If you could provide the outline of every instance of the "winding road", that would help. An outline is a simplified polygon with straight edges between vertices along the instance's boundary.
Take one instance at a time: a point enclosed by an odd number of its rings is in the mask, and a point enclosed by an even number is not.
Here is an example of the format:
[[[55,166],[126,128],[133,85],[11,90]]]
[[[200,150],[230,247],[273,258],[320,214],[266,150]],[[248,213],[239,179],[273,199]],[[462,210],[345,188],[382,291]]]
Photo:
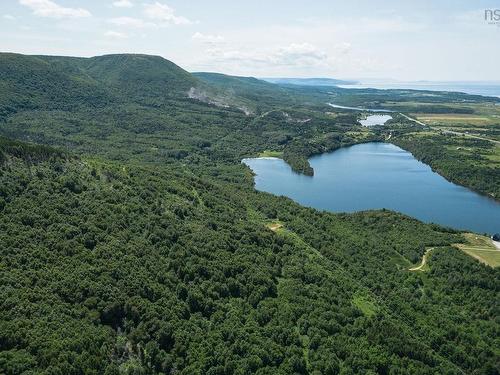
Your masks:
[[[426,250],[423,256],[422,261],[420,265],[415,267],[409,268],[409,271],[421,271],[425,265],[427,261],[427,256],[429,255],[430,251],[434,249],[434,247],[431,247]]]

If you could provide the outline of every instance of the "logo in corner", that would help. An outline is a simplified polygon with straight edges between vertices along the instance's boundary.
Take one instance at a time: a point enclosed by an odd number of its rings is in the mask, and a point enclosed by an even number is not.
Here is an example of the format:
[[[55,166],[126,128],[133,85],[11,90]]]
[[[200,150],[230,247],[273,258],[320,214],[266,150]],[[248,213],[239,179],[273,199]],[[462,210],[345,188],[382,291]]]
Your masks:
[[[484,19],[487,23],[491,25],[495,25],[500,28],[500,9],[485,9],[484,14]]]

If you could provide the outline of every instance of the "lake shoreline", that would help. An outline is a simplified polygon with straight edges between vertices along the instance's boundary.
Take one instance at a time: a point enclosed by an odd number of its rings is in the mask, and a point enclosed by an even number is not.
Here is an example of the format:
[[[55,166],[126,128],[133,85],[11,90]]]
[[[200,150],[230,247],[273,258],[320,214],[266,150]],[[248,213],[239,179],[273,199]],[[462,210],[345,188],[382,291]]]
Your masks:
[[[392,172],[382,169],[380,175],[368,170],[363,170],[362,164],[349,168],[348,172],[330,169],[318,171],[314,178],[295,172],[287,162],[279,158],[264,158],[276,165],[283,164],[275,175],[265,174],[265,178],[279,179],[278,188],[274,191],[262,181],[261,170],[252,168],[252,160],[267,162],[261,158],[246,158],[241,161],[252,170],[254,177],[254,185],[257,190],[266,191],[274,194],[287,196],[302,205],[333,212],[352,212],[387,209],[400,212],[425,222],[431,222],[458,230],[467,230],[479,233],[486,233],[497,230],[494,225],[500,218],[496,213],[500,206],[496,200],[450,180],[436,171],[432,167],[418,159],[410,152],[391,142],[371,141],[342,146],[331,151],[310,156],[308,160],[315,168],[324,168],[324,162],[320,159],[338,159],[353,153],[349,149],[365,145],[364,149],[387,150],[381,153],[367,156],[366,163],[370,164],[370,159],[379,157],[388,158],[388,162],[398,162],[398,157],[411,158],[408,162],[423,173],[422,178],[409,172]],[[303,194],[315,196],[322,195],[325,191],[315,191],[314,183],[324,183],[329,177],[336,176],[332,180],[332,185],[339,185],[331,190],[340,189],[337,193],[329,192],[328,197],[329,202],[325,205],[313,197],[304,197]],[[439,213],[439,204],[448,203],[447,211],[456,212],[460,202],[450,203],[459,195],[466,206],[466,211],[453,213],[458,218],[454,221],[446,219],[446,215]],[[367,204],[365,206],[355,201],[351,206],[345,202],[337,206],[330,202],[337,199],[348,201],[353,193],[360,194],[359,180],[370,194],[359,197]],[[401,185],[401,190],[396,190],[391,193],[384,192],[382,186],[386,183],[383,178],[385,172],[393,180],[398,173],[404,173],[398,180],[394,180],[396,185]],[[418,185],[427,178],[437,185],[437,195],[428,187],[420,191],[410,184]],[[413,200],[420,201],[427,209],[408,208]],[[353,179],[351,174],[371,174],[373,179]],[[375,195],[370,198],[371,190],[378,190],[380,195]],[[391,196],[380,199],[384,194],[393,194]],[[485,219],[480,218],[483,209]],[[437,199],[435,208],[431,203]],[[377,169],[378,165],[367,167]],[[489,224],[481,221],[486,221],[489,216]],[[344,184],[342,178],[348,178]],[[415,190],[414,196],[409,192]],[[292,186],[298,181],[298,186]],[[468,219],[468,215],[475,219]],[[410,191],[404,191],[407,187]],[[284,184],[285,188],[279,186]]]
[[[409,150],[396,143],[391,140],[387,139],[374,139],[350,144],[342,145],[338,147],[324,152],[316,153],[307,156],[308,163],[313,158],[321,155],[328,154],[335,152],[342,149],[352,147],[358,145],[369,143],[388,143],[398,147],[405,151],[409,153],[417,160],[430,167],[432,171],[439,175],[451,183],[460,186],[497,203],[500,203],[500,201],[492,195],[486,194],[462,183],[454,180],[446,176],[436,169],[429,164],[426,163],[420,158],[415,155]],[[242,162],[247,159],[277,159],[282,160],[289,165],[289,164],[284,158],[276,157],[247,157],[249,158],[244,158],[240,161]],[[292,172],[298,175],[305,175],[309,177],[314,177],[314,173],[311,175],[307,175],[303,173],[296,171],[292,167]]]
[[[396,138],[395,142],[388,142],[406,151],[412,155],[415,159],[429,166],[433,172],[438,174],[449,182],[459,186],[463,187],[495,202],[496,203],[500,203],[499,196],[498,198],[489,194],[483,192],[466,185],[459,181],[445,175],[440,170],[435,168],[431,165],[423,161],[423,158],[419,157],[409,150],[405,148],[398,144]]]

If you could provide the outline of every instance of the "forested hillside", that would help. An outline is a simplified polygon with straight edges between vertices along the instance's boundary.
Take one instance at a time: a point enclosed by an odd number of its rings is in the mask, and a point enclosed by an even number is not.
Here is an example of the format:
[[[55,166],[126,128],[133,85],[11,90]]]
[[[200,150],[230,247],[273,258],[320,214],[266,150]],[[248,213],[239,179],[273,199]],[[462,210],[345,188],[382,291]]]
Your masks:
[[[488,159],[489,154],[494,154],[495,147],[499,147],[492,142],[476,139],[449,139],[447,135],[430,134],[432,135],[419,136],[404,135],[394,140],[397,144],[409,151],[419,159],[428,164],[439,173],[445,176],[450,180],[461,185],[467,186],[483,194],[500,200],[500,164],[494,158]],[[464,155],[461,150],[475,150]]]
[[[499,313],[500,271],[483,265],[450,245],[463,241],[462,234],[388,211],[334,214],[302,207],[290,200],[255,191],[250,170],[240,163],[241,158],[267,150],[279,151],[299,169],[308,172],[305,156],[380,136],[357,126],[354,114],[315,112],[315,90],[298,89],[297,96],[308,95],[312,102],[295,107],[286,100],[267,111],[246,114],[236,105],[227,107],[189,97],[189,87],[200,80],[155,57],[118,55],[91,59],[36,57],[4,54],[0,56],[1,100],[0,147],[0,374],[371,374],[495,374],[499,372]],[[408,271],[432,247],[426,272]],[[219,94],[226,89],[202,81],[198,87]],[[256,101],[235,89],[237,103]],[[136,63],[151,67],[139,74]]]
[[[332,149],[355,142],[352,134],[344,134],[349,130],[359,131],[355,114],[343,114],[335,117],[313,110],[318,103],[313,90],[285,90],[266,82],[250,79],[224,77],[223,83],[207,87],[212,80],[203,82],[166,60],[155,56],[133,55],[111,55],[93,58],[73,58],[0,54],[0,75],[2,82],[0,89],[0,112],[3,116],[0,128],[0,134],[14,138],[70,148],[77,153],[98,154],[116,160],[137,159],[150,162],[175,163],[182,160],[196,165],[223,162],[239,162],[244,156],[253,156],[264,150],[285,151],[285,158],[295,170],[312,174],[307,159],[311,154]],[[270,106],[257,92],[264,86],[275,99]],[[213,97],[193,98],[190,94],[191,87]],[[250,115],[241,109],[242,103],[255,109],[259,114]],[[226,80],[240,82],[239,89],[233,92]],[[361,132],[361,139],[370,136]],[[297,106],[300,97],[303,104]]]
[[[223,92],[229,97],[244,98],[250,110],[262,113],[281,105],[298,105],[304,101],[297,97],[298,95],[297,91],[290,90],[252,77],[238,77],[215,73],[208,73],[200,72],[198,73],[193,73],[194,76],[214,87],[216,87]]]
[[[56,151],[2,141],[1,197],[2,300],[0,365],[7,374],[37,369],[53,373],[146,373],[178,371],[182,373],[335,373],[341,369],[348,373],[385,372],[407,369],[423,373],[460,371],[456,368],[492,370],[495,363],[493,348],[498,347],[494,321],[498,288],[498,272],[482,266],[446,245],[461,240],[458,236],[389,212],[343,216],[323,213],[301,207],[288,200],[254,192],[249,183],[237,186],[202,180],[187,171],[152,167],[141,167],[74,158]],[[432,273],[424,278],[405,269],[418,261],[426,246],[444,246],[431,260]],[[285,223],[286,231],[274,233],[264,225],[274,219]],[[449,279],[449,273],[461,272],[459,279]],[[460,315],[460,323],[451,319]]]

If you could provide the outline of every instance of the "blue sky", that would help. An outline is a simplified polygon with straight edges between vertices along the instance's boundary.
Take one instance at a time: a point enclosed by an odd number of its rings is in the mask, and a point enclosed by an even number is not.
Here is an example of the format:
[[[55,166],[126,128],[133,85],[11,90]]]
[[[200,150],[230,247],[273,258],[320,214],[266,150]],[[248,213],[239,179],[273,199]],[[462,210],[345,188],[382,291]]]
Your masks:
[[[491,24],[484,20],[484,9],[500,9],[500,1],[429,1],[323,1],[273,0],[261,1],[195,0],[191,1],[165,0],[0,0],[0,50],[30,54],[48,54],[86,56],[128,52],[160,55],[191,71],[216,71],[230,74],[268,77],[392,78],[402,80],[475,80],[500,81],[500,24]]]

